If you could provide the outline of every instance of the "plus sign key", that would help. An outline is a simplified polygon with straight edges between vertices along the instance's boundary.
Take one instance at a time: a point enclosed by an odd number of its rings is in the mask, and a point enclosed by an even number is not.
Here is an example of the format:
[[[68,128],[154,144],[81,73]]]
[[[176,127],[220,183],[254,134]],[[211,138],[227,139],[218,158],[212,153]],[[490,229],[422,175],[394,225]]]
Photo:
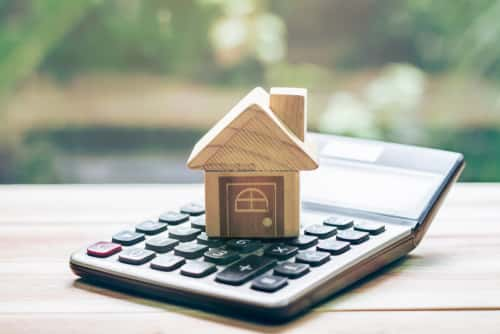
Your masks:
[[[216,280],[217,282],[233,285],[240,285],[269,270],[276,264],[277,260],[264,256],[251,255],[229,266],[218,274],[217,273]]]

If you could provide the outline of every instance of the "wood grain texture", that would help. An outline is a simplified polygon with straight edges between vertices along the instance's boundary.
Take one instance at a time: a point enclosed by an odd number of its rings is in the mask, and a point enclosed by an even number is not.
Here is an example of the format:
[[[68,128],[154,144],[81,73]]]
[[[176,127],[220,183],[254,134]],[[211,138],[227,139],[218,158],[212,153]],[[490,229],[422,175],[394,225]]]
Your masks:
[[[318,166],[314,152],[303,142],[297,138],[269,108],[269,94],[260,88],[256,88],[246,96],[196,144],[187,162],[188,167],[194,169],[202,169],[212,171],[295,171],[316,169]]]
[[[251,238],[258,237],[263,238],[290,237],[298,235],[299,229],[300,203],[299,176],[299,172],[205,172],[205,187],[206,231],[209,236],[214,237],[240,237]],[[227,178],[234,179],[236,183],[241,178],[254,178],[256,177],[283,177],[283,200],[275,199],[280,202],[279,207],[283,209],[281,214],[277,213],[274,223],[278,225],[277,229],[262,230],[255,228],[246,229],[235,226],[229,226],[235,222],[229,222],[228,211],[231,206],[230,204],[221,203],[221,195],[226,190],[221,188],[220,178]]]
[[[500,326],[500,197],[500,184],[458,184],[452,191],[421,245],[407,257],[338,295],[297,320],[281,326],[267,326],[225,317],[93,286],[77,279],[68,269],[68,257],[71,252],[146,218],[155,217],[166,209],[177,208],[186,202],[202,198],[202,187],[197,185],[142,186],[0,186],[0,246],[0,328],[2,333],[76,333],[101,332],[134,333],[141,332],[167,333],[188,332],[229,333],[333,333],[497,333]]]
[[[270,108],[278,117],[301,141],[305,141],[305,135],[307,131],[307,90],[299,88],[273,87],[270,91]]]

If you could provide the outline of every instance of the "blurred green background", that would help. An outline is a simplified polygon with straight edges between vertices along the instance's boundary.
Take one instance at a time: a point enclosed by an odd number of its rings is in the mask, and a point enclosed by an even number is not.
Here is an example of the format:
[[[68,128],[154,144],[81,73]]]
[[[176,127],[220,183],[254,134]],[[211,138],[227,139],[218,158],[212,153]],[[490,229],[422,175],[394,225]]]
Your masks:
[[[201,180],[201,175],[184,169],[185,160],[195,141],[250,89],[256,86],[300,86],[309,89],[309,128],[316,131],[430,146],[464,152],[468,165],[462,179],[469,181],[500,181],[500,0],[405,0],[314,0],[308,1],[272,0],[143,0],[0,0],[0,183],[102,183],[125,182],[189,182]]]

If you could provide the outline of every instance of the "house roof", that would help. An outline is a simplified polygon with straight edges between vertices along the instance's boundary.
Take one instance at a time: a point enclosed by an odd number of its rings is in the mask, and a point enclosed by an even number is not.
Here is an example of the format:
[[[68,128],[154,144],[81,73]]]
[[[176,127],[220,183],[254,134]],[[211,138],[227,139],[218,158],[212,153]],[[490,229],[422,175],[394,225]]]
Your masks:
[[[192,169],[201,169],[215,171],[280,171],[311,170],[318,167],[315,157],[310,147],[299,139],[272,111],[269,107],[269,95],[264,89],[257,87],[248,94],[202,137],[194,147],[186,165]]]

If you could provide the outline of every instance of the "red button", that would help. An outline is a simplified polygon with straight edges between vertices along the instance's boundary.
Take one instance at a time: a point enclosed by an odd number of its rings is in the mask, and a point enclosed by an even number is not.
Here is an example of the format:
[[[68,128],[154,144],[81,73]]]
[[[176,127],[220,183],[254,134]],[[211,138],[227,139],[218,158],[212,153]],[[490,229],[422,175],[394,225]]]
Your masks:
[[[107,257],[112,255],[120,251],[121,251],[122,247],[118,244],[110,242],[102,241],[101,241],[92,245],[87,248],[87,254],[92,256],[99,257]]]

